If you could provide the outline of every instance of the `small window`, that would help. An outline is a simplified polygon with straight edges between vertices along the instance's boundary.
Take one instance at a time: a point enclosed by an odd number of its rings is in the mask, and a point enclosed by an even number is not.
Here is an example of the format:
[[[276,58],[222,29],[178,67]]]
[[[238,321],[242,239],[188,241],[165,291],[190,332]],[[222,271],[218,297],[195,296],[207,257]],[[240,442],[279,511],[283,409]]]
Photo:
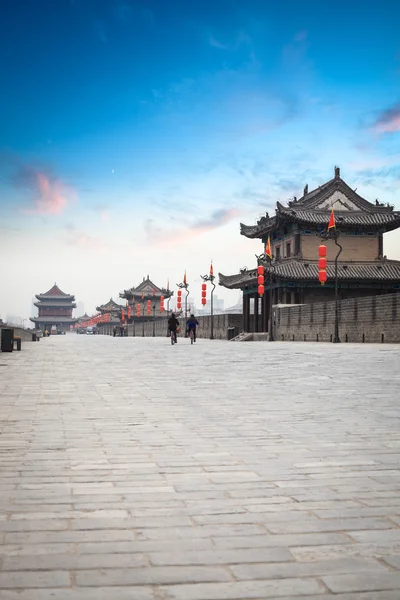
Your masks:
[[[276,258],[276,259],[280,259],[280,246],[277,246],[275,250]]]
[[[287,258],[291,257],[291,243],[287,243],[286,246],[286,256]]]

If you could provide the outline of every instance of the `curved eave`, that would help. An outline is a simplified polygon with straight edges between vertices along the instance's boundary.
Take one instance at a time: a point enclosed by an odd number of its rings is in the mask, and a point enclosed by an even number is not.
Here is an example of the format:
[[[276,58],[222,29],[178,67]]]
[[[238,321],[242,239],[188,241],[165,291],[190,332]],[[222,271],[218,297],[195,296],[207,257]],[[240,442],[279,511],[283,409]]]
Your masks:
[[[339,281],[348,281],[372,283],[377,282],[400,283],[400,261],[380,261],[382,262],[348,263],[338,263],[338,270]],[[318,264],[307,261],[283,261],[280,263],[275,263],[274,277],[282,281],[318,281]],[[257,285],[257,270],[253,269],[245,272],[228,276],[219,273],[219,284],[229,289],[242,289],[250,286],[252,287]],[[334,280],[335,273],[333,264],[328,264],[327,269],[328,283]],[[269,267],[265,267],[266,275],[269,271]],[[268,284],[268,278],[266,278],[266,284]]]
[[[377,231],[389,231],[394,230],[400,227],[400,212],[382,212],[368,213],[356,211],[349,212],[335,212],[336,228],[350,230],[356,228]],[[330,211],[303,211],[284,207],[278,203],[278,213],[280,218],[288,221],[295,222],[307,228],[312,229],[323,227],[327,227],[330,215]]]
[[[75,297],[74,295],[52,296],[43,295],[39,294],[34,296],[41,302],[51,301],[55,301],[66,302],[75,301]]]
[[[32,317],[29,319],[33,322],[38,322],[52,324],[50,323],[58,324],[56,323],[67,324],[73,324],[79,321],[79,319],[64,317],[49,316],[47,317]]]
[[[264,224],[260,225],[250,226],[240,223],[240,234],[250,239],[261,238],[268,233],[274,230],[276,226],[276,218],[274,217]]]

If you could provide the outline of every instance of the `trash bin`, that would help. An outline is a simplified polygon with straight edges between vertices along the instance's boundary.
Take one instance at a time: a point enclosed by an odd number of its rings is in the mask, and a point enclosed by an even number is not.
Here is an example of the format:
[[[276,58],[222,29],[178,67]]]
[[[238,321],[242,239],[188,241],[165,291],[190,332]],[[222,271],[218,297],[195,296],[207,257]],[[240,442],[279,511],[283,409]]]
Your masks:
[[[227,332],[227,339],[230,340],[234,338],[235,336],[235,327],[231,326],[232,327],[228,327]]]
[[[2,328],[0,329],[1,339],[1,351],[4,352],[13,352],[13,348],[14,328]]]
[[[36,333],[32,333],[32,342],[36,342],[37,340],[37,338]]]

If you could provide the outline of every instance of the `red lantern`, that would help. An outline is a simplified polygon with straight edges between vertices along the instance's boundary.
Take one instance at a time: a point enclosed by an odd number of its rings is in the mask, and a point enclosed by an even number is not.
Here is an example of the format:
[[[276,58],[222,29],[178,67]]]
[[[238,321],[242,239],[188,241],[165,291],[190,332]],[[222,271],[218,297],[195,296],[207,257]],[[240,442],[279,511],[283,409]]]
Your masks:
[[[124,309],[122,309],[121,314],[121,322],[124,323],[125,321],[125,313]]]
[[[202,286],[202,291],[206,291],[207,287],[206,283],[203,283]]]
[[[151,313],[151,302],[149,299],[147,302],[147,314],[150,315]]]
[[[164,310],[164,296],[161,296],[160,299],[160,312],[163,312]]]
[[[131,317],[131,308],[132,307],[128,306],[128,319],[132,318]]]
[[[265,269],[263,265],[258,265],[257,270],[258,275],[257,279],[258,287],[258,295],[263,296],[265,290],[264,285],[264,275]]]
[[[139,302],[137,305],[137,317],[140,317],[141,313],[141,306]]]
[[[319,257],[326,257],[327,253],[327,247],[323,244],[321,244],[318,249],[318,253]]]
[[[180,288],[177,292],[178,299],[181,298],[182,294],[182,290]]]
[[[327,274],[325,270],[321,270],[319,273],[319,280],[322,285],[324,285],[327,280]]]
[[[207,301],[206,302],[206,298],[204,297],[202,297],[201,302],[203,306],[205,306]]]
[[[327,266],[327,261],[325,257],[321,257],[320,259],[319,257],[318,265],[319,269],[323,269],[325,270]]]

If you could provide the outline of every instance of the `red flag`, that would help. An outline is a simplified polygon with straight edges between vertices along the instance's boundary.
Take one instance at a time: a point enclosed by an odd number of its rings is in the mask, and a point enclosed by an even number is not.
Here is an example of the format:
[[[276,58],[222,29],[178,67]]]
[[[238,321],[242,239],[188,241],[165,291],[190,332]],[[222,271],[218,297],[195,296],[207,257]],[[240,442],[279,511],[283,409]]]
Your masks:
[[[167,284],[167,290],[169,290],[169,279],[168,277]]]
[[[335,222],[334,211],[332,208],[332,210],[329,221],[328,226],[328,230],[329,230],[336,227]]]
[[[210,276],[213,276],[213,265],[211,261],[210,270]]]
[[[183,282],[186,286],[187,280],[186,275],[186,271],[185,270],[183,281]]]
[[[268,239],[266,244],[265,251],[266,256],[272,259],[272,255],[271,246],[270,236],[268,236]]]

